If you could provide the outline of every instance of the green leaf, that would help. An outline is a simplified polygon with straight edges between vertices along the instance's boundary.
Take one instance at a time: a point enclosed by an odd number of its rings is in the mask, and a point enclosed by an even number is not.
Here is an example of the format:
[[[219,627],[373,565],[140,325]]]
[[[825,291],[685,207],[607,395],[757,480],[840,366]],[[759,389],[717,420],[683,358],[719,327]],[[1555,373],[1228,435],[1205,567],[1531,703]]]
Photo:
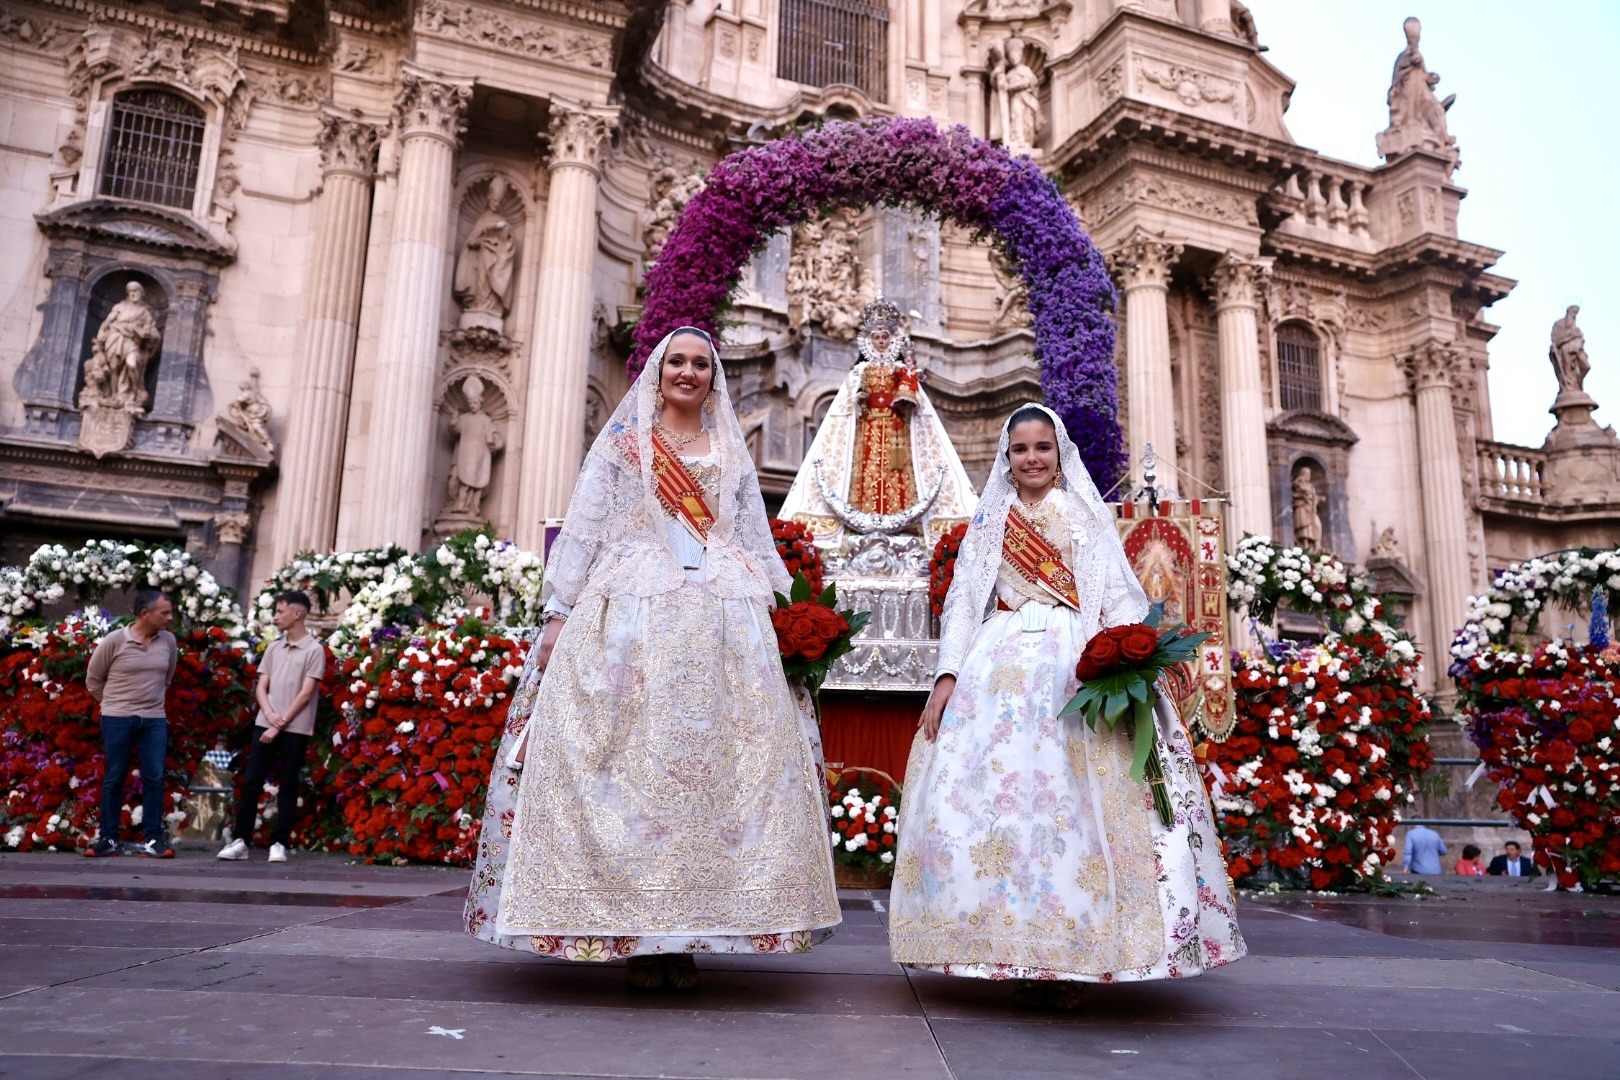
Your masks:
[[[1110,728],[1115,728],[1124,716],[1130,703],[1129,693],[1121,692],[1109,694],[1103,713],[1105,721]]]
[[[1149,611],[1142,621],[1146,625],[1153,628],[1158,628],[1164,615],[1164,604],[1161,602],[1152,604]]]
[[[857,633],[869,624],[871,617],[871,612],[851,612],[843,613],[853,633]]]
[[[1147,762],[1155,744],[1155,731],[1153,719],[1153,707],[1151,702],[1137,702],[1134,709],[1133,759],[1130,771],[1130,778],[1139,783],[1145,782]]]
[[[809,581],[805,574],[801,571],[794,576],[791,588],[790,597],[792,602],[796,603],[811,600],[811,589]]]
[[[777,608],[784,608],[788,607],[790,603],[789,598],[778,592],[773,594]]]
[[[1150,686],[1146,683],[1142,681],[1132,682],[1127,688],[1130,697],[1139,703],[1146,702],[1150,699]]]
[[[835,609],[837,601],[836,588],[836,583],[829,583],[823,591],[820,598],[820,603],[824,606],[830,609]]]

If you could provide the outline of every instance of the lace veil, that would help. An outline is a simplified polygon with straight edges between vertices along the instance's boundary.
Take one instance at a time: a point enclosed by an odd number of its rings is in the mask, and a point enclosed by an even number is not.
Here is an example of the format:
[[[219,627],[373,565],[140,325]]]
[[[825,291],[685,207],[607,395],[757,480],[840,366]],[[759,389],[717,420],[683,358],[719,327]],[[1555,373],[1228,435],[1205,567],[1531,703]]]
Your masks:
[[[587,596],[652,596],[678,589],[687,576],[668,541],[667,516],[657,498],[652,471],[652,430],[659,413],[658,397],[664,353],[677,333],[696,333],[709,341],[714,358],[711,409],[706,409],[702,419],[710,437],[711,459],[719,468],[718,496],[711,508],[716,520],[709,533],[704,573],[711,591],[717,595],[770,602],[772,591],[786,591],[792,582],[775,548],[758,483],[757,474],[727,390],[725,374],[709,334],[685,326],[670,333],[659,344],[589,450],[560,531],[548,554],[542,595],[571,607]]]
[[[1058,492],[1070,527],[1081,617],[1088,637],[1102,626],[1136,621],[1145,616],[1150,606],[1119,540],[1113,509],[1103,500],[1060,418],[1046,406],[1031,402],[1014,410],[1013,415],[1031,405],[1046,414],[1058,435],[1062,478]],[[1008,456],[1011,415],[1003,426],[994,463],[957,557],[953,580],[942,614],[937,675],[958,673],[980,625],[989,614],[1001,565],[1006,518],[1017,497]]]

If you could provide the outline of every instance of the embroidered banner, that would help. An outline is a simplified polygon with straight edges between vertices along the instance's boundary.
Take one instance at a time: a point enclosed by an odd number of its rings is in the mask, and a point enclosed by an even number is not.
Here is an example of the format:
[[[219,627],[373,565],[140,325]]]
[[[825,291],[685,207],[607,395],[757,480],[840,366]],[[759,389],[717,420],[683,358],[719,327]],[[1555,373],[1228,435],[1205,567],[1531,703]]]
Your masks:
[[[1057,549],[1014,507],[1008,513],[1003,548],[1004,559],[1026,580],[1048,592],[1061,602],[1077,611],[1080,605],[1074,573],[1063,561]]]

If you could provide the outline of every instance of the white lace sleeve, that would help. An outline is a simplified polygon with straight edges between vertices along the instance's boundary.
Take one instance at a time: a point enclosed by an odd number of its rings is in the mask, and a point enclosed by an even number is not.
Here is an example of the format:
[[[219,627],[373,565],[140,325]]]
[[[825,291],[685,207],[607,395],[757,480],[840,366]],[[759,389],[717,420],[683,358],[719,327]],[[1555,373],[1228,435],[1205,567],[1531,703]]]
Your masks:
[[[985,545],[993,542],[998,553],[1000,546],[1000,530],[990,528],[982,510],[969,527],[959,550],[951,587],[947,595],[942,613],[936,679],[944,675],[957,675],[965,661],[975,636],[986,615],[990,597],[994,591],[994,569],[987,576],[985,571],[992,565]],[[998,570],[1000,560],[997,556],[993,566]]]
[[[1127,558],[1117,533],[1111,529],[1103,533],[1097,545],[1104,585],[1101,603],[1100,626],[1104,628],[1138,622],[1145,618],[1151,606]]]
[[[639,509],[641,481],[624,467],[622,458],[612,454],[592,452],[587,457],[570,501],[562,528],[552,545],[545,564],[542,598],[552,610],[570,609],[577,604],[586,585],[590,571],[605,543],[623,532],[628,517]]]
[[[737,491],[734,537],[746,565],[759,574],[771,591],[786,595],[791,587],[792,579],[778,553],[761,493],[756,470],[747,455]]]

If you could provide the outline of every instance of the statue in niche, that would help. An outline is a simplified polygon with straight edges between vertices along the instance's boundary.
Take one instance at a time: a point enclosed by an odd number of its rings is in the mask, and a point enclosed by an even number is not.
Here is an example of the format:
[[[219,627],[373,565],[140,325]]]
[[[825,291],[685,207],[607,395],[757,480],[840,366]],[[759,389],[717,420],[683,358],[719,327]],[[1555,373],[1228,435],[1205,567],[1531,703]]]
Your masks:
[[[467,409],[451,420],[450,427],[456,438],[448,484],[448,498],[443,517],[478,518],[482,513],[482,500],[491,479],[493,457],[504,448],[504,439],[494,419],[483,408],[484,384],[477,376],[468,376],[461,385]]]
[[[511,190],[506,179],[497,175],[488,182],[484,209],[475,220],[463,244],[455,270],[453,294],[463,309],[459,322],[459,329],[482,329],[501,334],[505,316],[510,310],[517,241],[510,221],[501,210]]]
[[[860,321],[855,309],[860,301],[861,276],[859,214],[850,208],[841,208],[828,217],[805,220],[796,231],[786,277],[786,284],[790,299],[790,323],[796,331],[811,323],[820,323],[827,336],[846,341],[854,337]]]
[[[1420,148],[1455,157],[1455,139],[1447,130],[1446,113],[1455,101],[1455,94],[1441,101],[1434,91],[1441,77],[1429,71],[1418,47],[1421,25],[1417,18],[1407,18],[1403,25],[1407,46],[1396,59],[1387,98],[1390,117],[1389,127],[1376,137],[1378,151],[1387,160],[1405,151]]]
[[[1584,346],[1584,333],[1576,326],[1576,318],[1580,310],[1578,305],[1569,305],[1564,316],[1552,325],[1549,357],[1559,384],[1560,395],[1584,395],[1583,385],[1584,379],[1590,370],[1590,364]]]
[[[1294,534],[1296,546],[1307,549],[1318,550],[1322,548],[1323,528],[1318,510],[1326,498],[1319,493],[1310,468],[1305,466],[1298,469],[1293,476],[1291,487],[1294,521]]]
[[[1028,286],[1018,268],[999,247],[993,247],[990,252],[990,259],[997,283],[996,306],[990,321],[991,330],[996,331],[1028,325],[1029,315],[1027,306]]]
[[[79,401],[82,409],[93,405],[141,413],[148,407],[145,377],[149,362],[158,352],[161,336],[155,316],[146,301],[144,286],[132,281],[125,286],[125,298],[110,310],[98,329],[92,343],[92,354],[86,366],[85,385]]]
[[[1041,121],[1041,107],[1039,99],[1039,76],[1026,60],[1027,44],[1019,37],[1009,37],[1004,44],[992,44],[988,51],[988,65],[992,74],[994,97],[993,137],[998,137],[1008,151],[1015,154],[1033,152],[1040,131]]]
[[[256,366],[249,370],[248,378],[239,383],[239,395],[227,405],[224,417],[273,454],[276,448],[267,425],[272,411],[268,400],[263,394],[259,386],[260,372]]]

